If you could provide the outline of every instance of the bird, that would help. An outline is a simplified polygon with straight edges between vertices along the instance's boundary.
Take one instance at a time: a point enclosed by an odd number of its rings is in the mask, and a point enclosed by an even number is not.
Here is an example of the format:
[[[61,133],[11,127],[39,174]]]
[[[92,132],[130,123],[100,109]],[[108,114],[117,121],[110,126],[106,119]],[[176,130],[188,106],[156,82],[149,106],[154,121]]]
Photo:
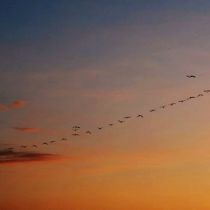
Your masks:
[[[86,130],[86,134],[90,134],[91,136],[92,132],[88,130],[87,132]]]
[[[21,145],[21,148],[27,148],[27,146],[25,145]]]
[[[150,112],[155,112],[156,110],[155,109],[151,109]]]
[[[194,75],[186,75],[187,78],[196,78],[196,76]]]
[[[172,106],[176,104],[177,103],[170,103],[170,106]]]
[[[160,108],[164,109],[166,106],[167,105],[164,105],[160,106]]]
[[[68,139],[66,138],[62,138],[61,141],[66,141]]]
[[[50,142],[50,143],[54,143],[57,142],[53,140],[51,141]]]
[[[71,134],[74,136],[80,136],[78,135],[80,134],[76,133]]]
[[[124,123],[124,121],[120,120],[117,121],[120,123]]]
[[[193,96],[191,96],[187,99],[194,99],[196,97]]]
[[[110,123],[109,126],[113,126],[113,123]]]
[[[177,102],[181,103],[185,102],[185,100],[180,100]]]
[[[44,142],[43,145],[48,145],[48,143],[46,142]]]
[[[139,115],[138,113],[137,118],[141,117],[142,119],[144,116],[140,114]]]
[[[210,91],[210,90],[205,90],[202,92],[209,93]]]
[[[37,145],[33,145],[31,146],[37,148]]]
[[[197,97],[201,97],[205,95],[202,94],[198,94]]]
[[[132,116],[128,116],[124,117],[124,119],[130,119],[131,117]]]
[[[104,128],[102,127],[98,127],[99,130],[102,130]]]
[[[71,128],[73,129],[71,130],[76,131],[80,129],[80,126],[76,125]]]

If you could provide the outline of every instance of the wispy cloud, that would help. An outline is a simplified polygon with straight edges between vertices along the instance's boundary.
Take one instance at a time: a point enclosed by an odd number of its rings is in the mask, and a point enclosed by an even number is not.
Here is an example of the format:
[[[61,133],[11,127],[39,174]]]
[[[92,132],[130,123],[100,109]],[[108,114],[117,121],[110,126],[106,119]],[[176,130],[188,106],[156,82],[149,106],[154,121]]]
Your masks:
[[[8,105],[10,109],[18,109],[26,107],[27,103],[26,101],[22,100],[17,100]]]
[[[0,104],[0,112],[4,112],[9,110],[9,109],[6,105],[2,104]]]
[[[11,104],[6,104],[0,103],[0,112],[4,112],[15,109],[21,109],[26,107],[27,103],[26,101],[22,100],[17,100],[10,103]]]
[[[61,157],[62,156],[54,154],[40,153],[27,151],[22,152],[18,152],[11,150],[0,150],[0,164],[12,163],[23,162],[41,161],[45,161],[54,160],[60,159]]]
[[[29,133],[36,133],[40,131],[40,128],[25,127],[24,127],[14,127],[12,128],[18,131]]]

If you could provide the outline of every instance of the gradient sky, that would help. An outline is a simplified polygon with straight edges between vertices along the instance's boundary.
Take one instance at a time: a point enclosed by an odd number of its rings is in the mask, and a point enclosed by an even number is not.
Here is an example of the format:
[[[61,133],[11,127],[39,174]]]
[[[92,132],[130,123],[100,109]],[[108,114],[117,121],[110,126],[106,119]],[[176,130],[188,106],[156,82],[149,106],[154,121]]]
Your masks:
[[[129,210],[210,210],[209,196],[210,188],[210,120],[210,99],[209,95],[195,100],[153,113],[149,113],[150,109],[201,93],[205,89],[210,89],[210,0],[204,0],[92,0],[42,0],[32,1],[28,0],[12,1],[1,1],[0,12],[0,168],[0,209],[5,210]],[[144,113],[144,119],[133,119],[98,132],[96,127],[114,123],[128,115],[135,116]],[[81,133],[86,130],[97,131],[92,135],[82,135],[78,138],[72,136],[72,127],[75,123],[81,125]],[[40,145],[45,141],[60,140],[63,136],[69,140],[37,148],[20,149],[20,145]],[[186,74],[197,74],[197,79],[187,79]],[[4,150],[9,147],[15,147],[13,152]],[[6,156],[10,161],[3,161]]]

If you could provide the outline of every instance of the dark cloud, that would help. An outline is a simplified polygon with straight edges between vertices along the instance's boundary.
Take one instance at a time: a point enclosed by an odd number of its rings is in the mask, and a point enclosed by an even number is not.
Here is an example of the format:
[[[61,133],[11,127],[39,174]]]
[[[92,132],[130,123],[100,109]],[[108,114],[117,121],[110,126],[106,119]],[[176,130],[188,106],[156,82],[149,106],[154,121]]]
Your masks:
[[[24,151],[19,152],[12,150],[4,149],[6,150],[0,150],[0,164],[13,163],[24,162],[41,161],[57,160],[57,159],[61,158],[61,156],[54,154],[40,153],[28,151]]]

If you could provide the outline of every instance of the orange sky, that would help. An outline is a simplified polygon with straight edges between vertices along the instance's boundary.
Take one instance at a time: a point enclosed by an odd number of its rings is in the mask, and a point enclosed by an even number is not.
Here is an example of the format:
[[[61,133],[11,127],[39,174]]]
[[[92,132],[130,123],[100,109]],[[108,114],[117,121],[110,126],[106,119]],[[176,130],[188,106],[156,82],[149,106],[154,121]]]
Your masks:
[[[0,52],[3,56],[0,60],[0,91],[0,210],[176,210],[210,210],[209,194],[210,190],[210,120],[210,95],[202,91],[210,88],[210,64],[209,60],[210,50],[209,34],[210,2],[202,0],[203,5],[194,0],[187,2],[177,0],[172,1],[160,0],[159,4],[155,1],[124,1],[119,4],[108,1],[67,1],[48,0],[30,5],[26,2],[14,5],[4,5],[4,23],[3,35],[0,39]],[[205,96],[162,109],[158,108],[164,104],[168,104],[201,93]],[[80,136],[72,136],[73,125],[81,125]],[[118,120],[126,116],[133,116],[121,125]],[[197,79],[187,79],[186,74],[195,74]],[[92,135],[85,135],[86,130],[92,130]],[[145,118],[135,118],[139,114],[143,114]],[[108,123],[114,123],[114,127],[108,127]],[[150,114],[149,109],[158,109]],[[107,127],[98,131],[99,126]],[[60,141],[65,137],[68,141]],[[10,146],[15,150],[7,150]],[[13,17],[11,21],[7,16]]]

